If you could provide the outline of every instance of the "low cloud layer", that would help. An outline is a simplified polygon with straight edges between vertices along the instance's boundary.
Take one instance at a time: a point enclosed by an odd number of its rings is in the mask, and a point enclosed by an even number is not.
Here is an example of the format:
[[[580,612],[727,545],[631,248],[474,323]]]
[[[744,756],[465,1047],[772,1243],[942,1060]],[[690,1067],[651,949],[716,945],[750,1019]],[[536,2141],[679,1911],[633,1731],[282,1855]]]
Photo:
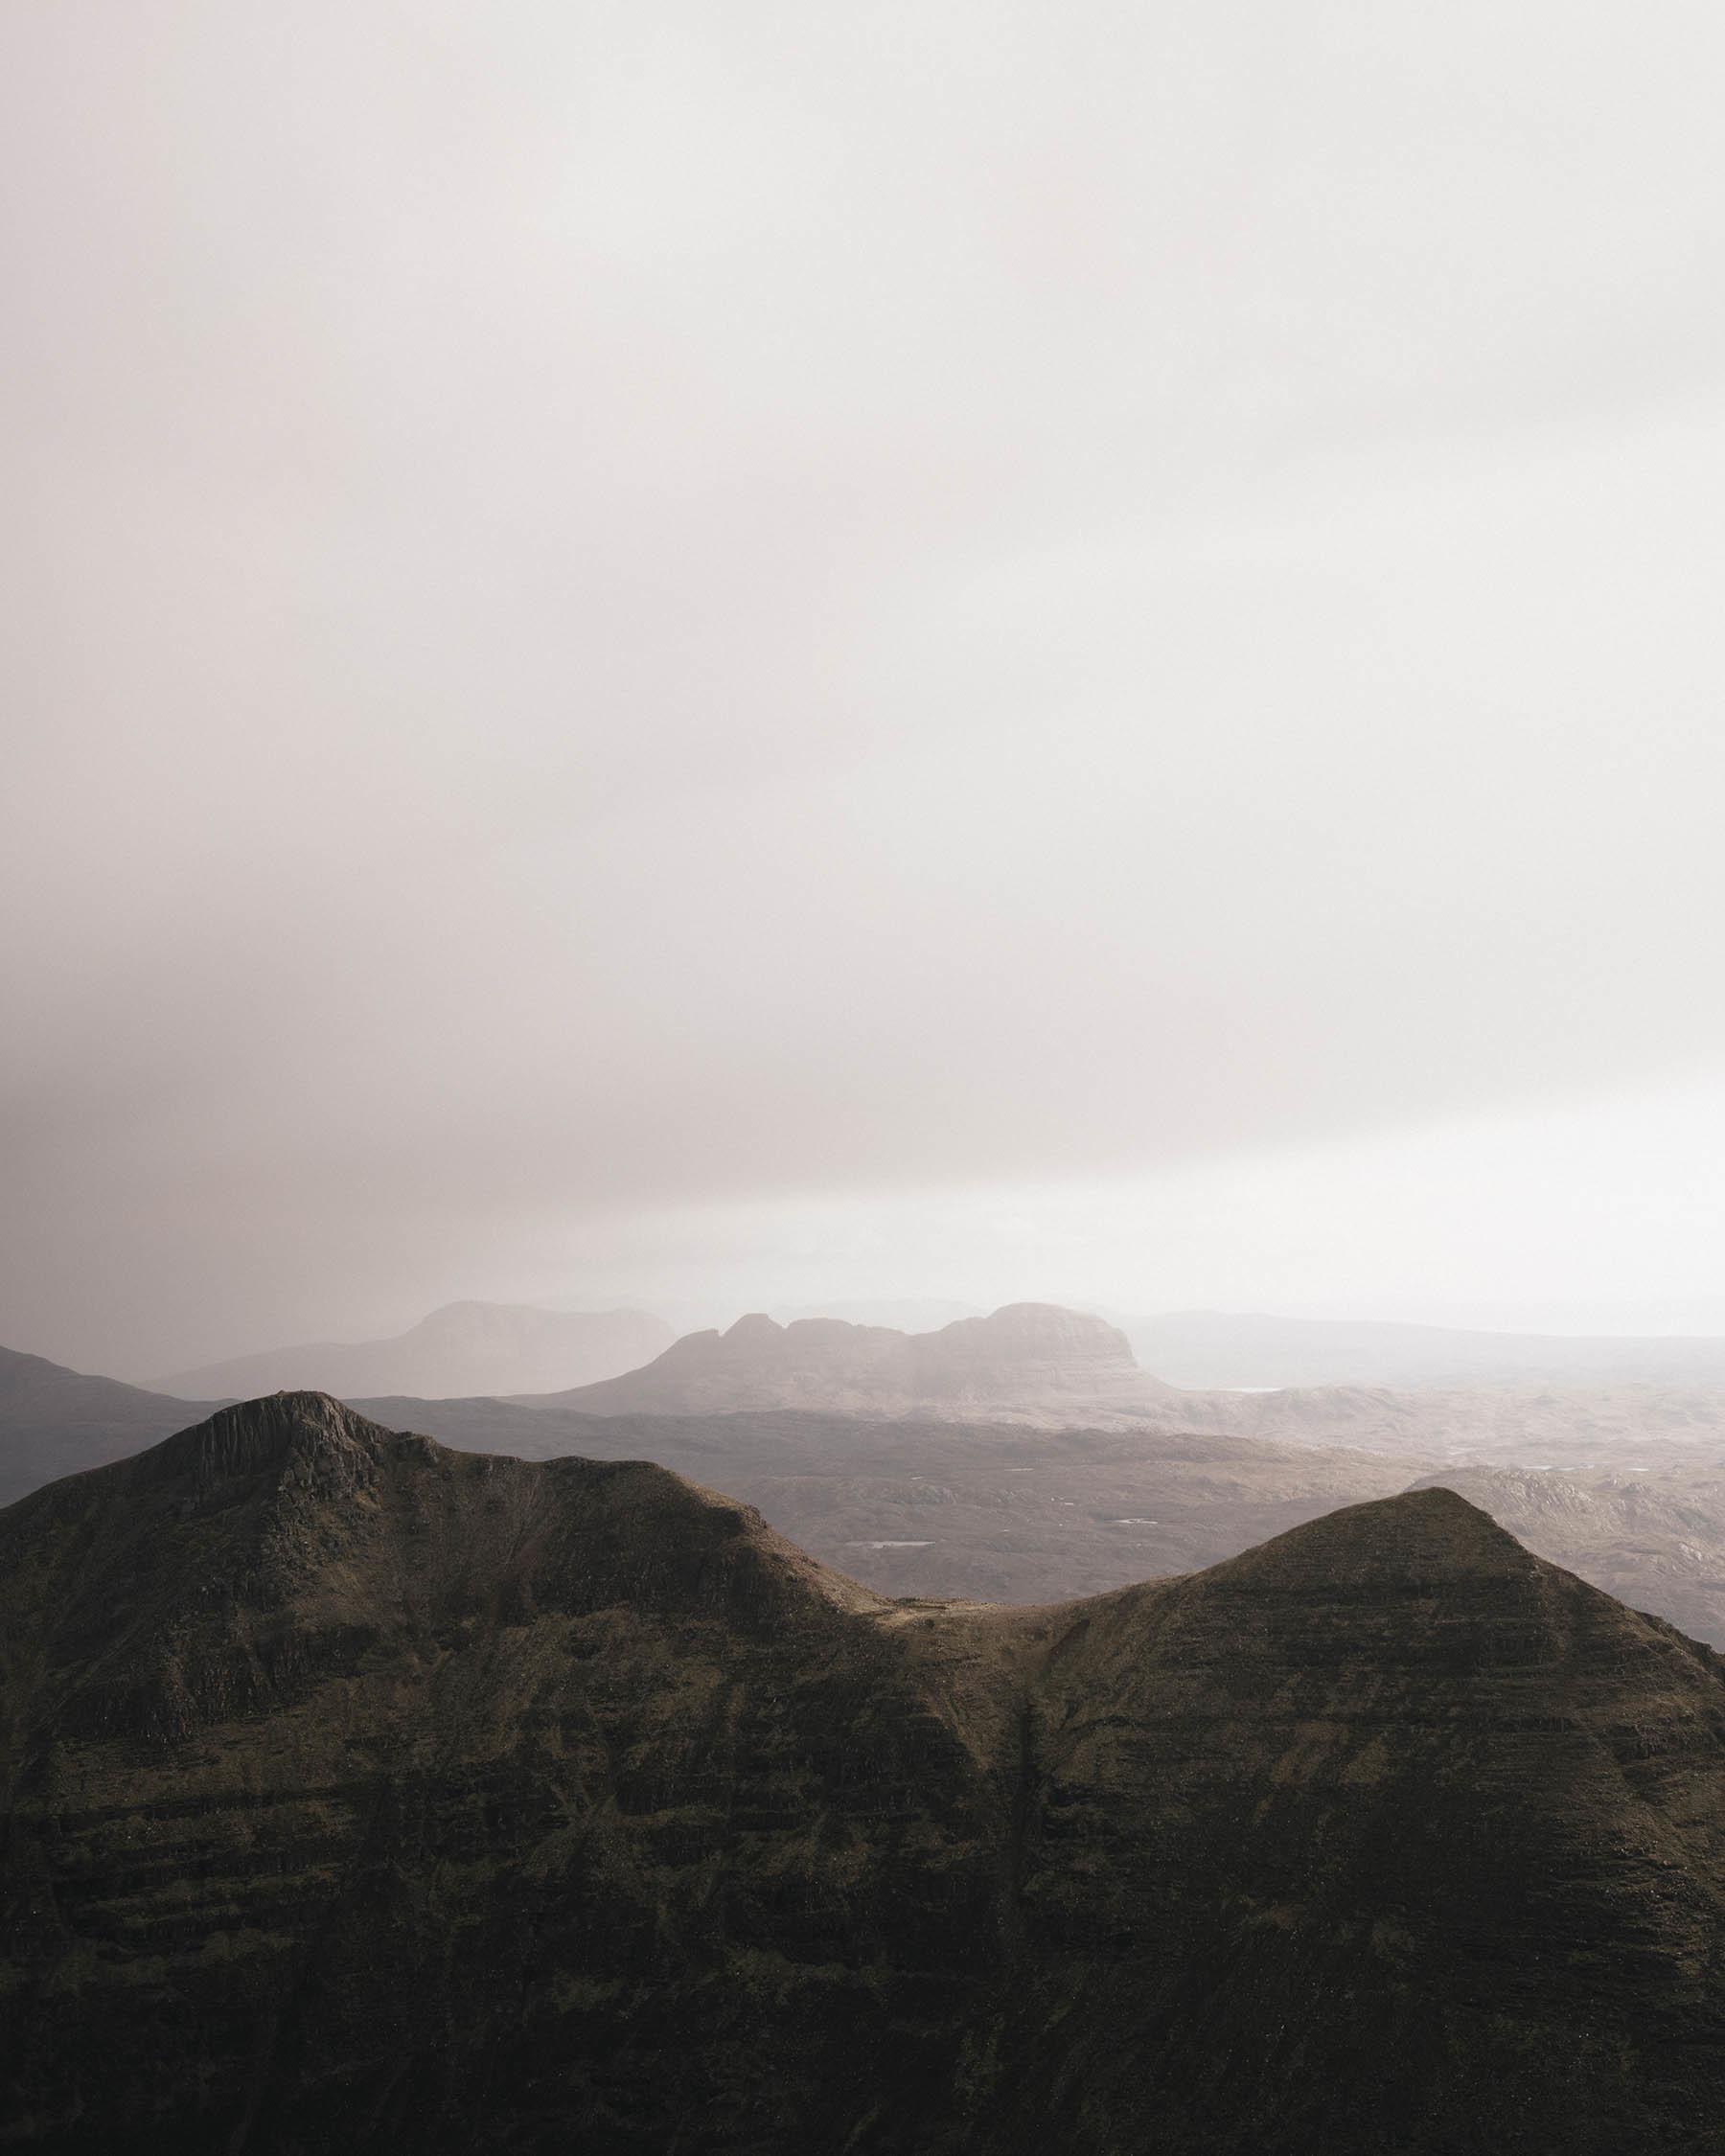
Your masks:
[[[5,22],[7,283],[18,305],[7,428],[9,783],[1,803],[8,1340],[145,1371],[308,1332],[365,1331],[450,1293],[546,1294],[656,1220],[778,1205],[990,1208],[990,1191],[1129,1179],[1685,1082],[1725,1058],[1716,952],[1725,882],[1714,828],[1725,768],[1715,613],[1725,526],[1725,217],[1712,96],[1725,44],[1716,12],[1680,6],[1655,40],[1620,10],[1162,11],[710,9],[20,6]],[[970,1280],[853,1279],[836,1292],[989,1294],[987,1228]]]

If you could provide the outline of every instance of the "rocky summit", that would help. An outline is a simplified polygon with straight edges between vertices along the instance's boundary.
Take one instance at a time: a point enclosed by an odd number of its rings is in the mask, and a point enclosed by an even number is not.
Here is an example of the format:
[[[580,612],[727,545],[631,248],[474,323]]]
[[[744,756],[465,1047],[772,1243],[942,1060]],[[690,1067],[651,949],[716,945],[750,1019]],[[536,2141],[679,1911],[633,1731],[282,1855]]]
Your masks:
[[[131,1458],[47,1486],[0,1514],[0,2146],[286,2156],[352,2149],[860,2156],[1268,2156],[1717,2150],[1725,2105],[1725,1678],[1714,1653],[1533,1556],[1457,1494],[1433,1487],[1337,1511],[1206,1571],[1032,1611],[885,1599],[812,1561],[745,1508],[644,1463],[471,1456],[377,1426],[320,1395],[288,1394],[232,1409]]]

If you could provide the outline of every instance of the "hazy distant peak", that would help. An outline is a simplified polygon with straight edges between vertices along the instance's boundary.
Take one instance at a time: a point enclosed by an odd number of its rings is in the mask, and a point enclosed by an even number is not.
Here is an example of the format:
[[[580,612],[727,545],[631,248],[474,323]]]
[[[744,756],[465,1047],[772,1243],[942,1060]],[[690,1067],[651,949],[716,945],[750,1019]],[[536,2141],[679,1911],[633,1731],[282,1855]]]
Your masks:
[[[647,1366],[598,1386],[570,1389],[557,1403],[586,1412],[717,1412],[794,1407],[859,1413],[908,1413],[959,1404],[1011,1412],[1038,1411],[1054,1399],[1076,1413],[1079,1403],[1100,1411],[1111,1402],[1136,1410],[1167,1390],[1138,1369],[1124,1334],[1100,1318],[1048,1303],[1009,1304],[985,1317],[965,1317],[924,1334],[815,1317],[781,1325],[765,1313],[747,1314],[724,1331],[686,1335]]]
[[[728,1341],[741,1343],[755,1340],[777,1340],[787,1330],[767,1314],[758,1312],[745,1315],[735,1320],[723,1337]]]
[[[177,1374],[162,1382],[167,1390],[204,1396],[260,1395],[284,1388],[315,1388],[349,1396],[410,1395],[431,1397],[532,1392],[591,1383],[641,1365],[662,1351],[674,1339],[668,1324],[639,1311],[566,1312],[469,1299],[442,1305],[401,1335],[368,1342],[314,1342],[264,1351]]]
[[[1129,1368],[1138,1366],[1127,1335],[1106,1320],[1088,1313],[1047,1303],[1022,1302],[1002,1306],[987,1316],[955,1319],[932,1335],[915,1336],[956,1345],[983,1342],[994,1351],[1025,1352],[1029,1351],[1107,1359]]]

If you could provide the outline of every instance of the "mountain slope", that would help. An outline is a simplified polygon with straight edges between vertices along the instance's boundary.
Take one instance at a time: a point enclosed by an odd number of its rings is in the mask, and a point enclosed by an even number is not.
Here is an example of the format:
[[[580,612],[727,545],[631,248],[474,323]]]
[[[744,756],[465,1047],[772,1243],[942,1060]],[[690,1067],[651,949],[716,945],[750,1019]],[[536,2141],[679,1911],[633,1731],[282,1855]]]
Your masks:
[[[0,1347],[0,1506],[60,1476],[122,1458],[186,1426],[207,1402],[163,1395],[110,1379],[75,1372],[38,1357]]]
[[[1682,1479],[1585,1478],[1505,1468],[1471,1467],[1445,1471],[1429,1479],[1460,1493],[1530,1547],[1638,1608],[1654,1611],[1696,1638],[1725,1648],[1725,1483],[1715,1477],[1690,1484]]]
[[[268,1350],[187,1371],[162,1381],[164,1389],[203,1398],[252,1396],[283,1388],[314,1388],[344,1395],[398,1393],[441,1396],[530,1392],[587,1384],[632,1368],[659,1353],[674,1338],[665,1322],[641,1312],[570,1313],[467,1300],[442,1307],[398,1337],[375,1342],[311,1343]]]
[[[1335,1506],[1401,1490],[1440,1455],[1322,1445],[1297,1415],[1300,1443],[1181,1426],[1180,1415],[1115,1417],[1107,1428],[1087,1428],[1065,1414],[1008,1423],[777,1411],[714,1415],[592,1416],[483,1398],[438,1400],[387,1396],[356,1401],[359,1412],[394,1427],[413,1427],[466,1449],[544,1459],[567,1455],[653,1460],[739,1496],[817,1556],[889,1594],[955,1595],[1028,1603],[1100,1592],[1137,1578],[1201,1568]],[[1554,1475],[1458,1465],[1443,1474],[1537,1551],[1702,1639],[1725,1647],[1725,1523],[1717,1467],[1681,1451],[1656,1473],[1639,1476]],[[0,1493],[9,1501],[57,1477],[126,1456],[184,1424],[196,1405],[58,1368],[38,1358],[0,1354]],[[1266,1396],[1225,1396],[1218,1407],[1263,1430]]]
[[[0,2103],[0,2136],[23,2147],[295,2156],[313,2149],[859,2151],[861,2156],[1106,2156],[1140,2146],[1273,2156],[1700,2149],[1725,2099],[1725,1690],[1716,1658],[1529,1555],[1458,1496],[1428,1490],[1335,1513],[1203,1574],[1035,1612],[886,1602],[808,1560],[740,1507],[641,1464],[469,1458],[301,1395],[236,1408],[132,1460],[42,1490],[0,1517],[0,1785],[5,1791],[0,2055],[17,2064]]]
[[[454,1446],[546,1458],[574,1452],[596,1457],[646,1457],[744,1500],[812,1553],[885,1593],[1034,1603],[1098,1592],[1138,1578],[1202,1567],[1343,1503],[1401,1491],[1413,1476],[1406,1460],[1308,1447],[1281,1447],[1228,1435],[850,1416],[787,1410],[736,1414],[592,1417],[492,1401],[417,1401],[400,1398],[356,1402],[360,1411],[383,1423],[414,1425]]]
[[[570,1451],[610,1457],[645,1456],[743,1498],[801,1545],[882,1592],[1030,1603],[1101,1592],[1140,1577],[1202,1569],[1321,1513],[1423,1480],[1458,1489],[1537,1553],[1715,1646],[1725,1647],[1725,1501],[1716,1468],[1634,1478],[1458,1466],[1422,1474],[1419,1456],[1137,1425],[1097,1429],[838,1416],[782,1411],[753,1414],[591,1418],[499,1402],[392,1400],[357,1403],[380,1421],[414,1423],[453,1445],[547,1457]]]
[[[184,2150],[354,2145],[521,2147],[553,2116],[610,2145],[670,2146],[698,2105],[818,2146],[881,2019],[871,1970],[934,1964],[893,2044],[942,2050],[951,1992],[982,1975],[992,1842],[973,1814],[986,1796],[969,1754],[931,1717],[887,1640],[848,1617],[878,1606],[737,1509],[645,1464],[522,1463],[454,1456],[304,1394],[236,1409],[122,1466],[44,1490],[0,1518],[0,1651],[10,1742],[0,1771],[12,1819],[4,1880],[12,1983],[0,1996],[0,2055],[18,2063],[0,2134],[58,2146]],[[914,1838],[894,1819],[926,1768]]]
[[[796,1407],[839,1412],[897,1414],[996,1411],[1016,1415],[1117,1398],[1123,1406],[1142,1408],[1169,1391],[1138,1368],[1123,1335],[1101,1319],[1048,1304],[1017,1304],[919,1335],[817,1318],[781,1325],[762,1313],[742,1318],[727,1330],[688,1334],[645,1366],[606,1382],[539,1398],[530,1404],[597,1414],[725,1412]]]
[[[1133,2115],[1174,2147],[1522,2149],[1705,2146],[1725,2084],[1725,1975],[1718,1925],[1725,1907],[1725,1723],[1718,1659],[1539,1560],[1455,1494],[1437,1488],[1334,1514],[1188,1580],[1124,1592],[1085,1609],[1056,1646],[1039,1703],[1044,1817],[1057,1823],[1046,1939],[1025,2010],[1034,2027],[1074,2007],[1079,2032],[1061,2064],[1095,2122],[1070,2145],[1106,2147],[1104,2121]],[[1143,2104],[1145,2084],[1174,2099]]]

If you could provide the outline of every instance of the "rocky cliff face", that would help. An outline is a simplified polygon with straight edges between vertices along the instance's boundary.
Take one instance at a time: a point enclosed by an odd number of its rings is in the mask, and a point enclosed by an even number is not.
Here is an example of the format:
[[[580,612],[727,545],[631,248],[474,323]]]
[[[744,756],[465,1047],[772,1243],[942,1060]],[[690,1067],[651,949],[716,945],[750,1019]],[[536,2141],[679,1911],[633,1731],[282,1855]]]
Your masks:
[[[1109,2156],[1119,2150],[1699,2150],[1725,2099],[1725,1686],[1713,1655],[1533,1558],[1458,1496],[1428,1490],[1334,1514],[1203,1574],[1035,1612],[885,1601],[806,1558],[745,1510],[644,1464],[470,1458],[301,1394],[232,1410],[134,1459],[44,1490],[0,1516],[0,1785],[4,1790],[0,2139],[61,2150],[568,2149]]]
[[[920,1335],[826,1319],[800,1319],[784,1326],[761,1313],[742,1318],[726,1331],[688,1334],[654,1362],[614,1380],[549,1396],[537,1404],[595,1414],[724,1412],[793,1408],[886,1414],[994,1410],[1020,1414],[1105,1398],[1139,1408],[1172,1393],[1138,1368],[1124,1336],[1102,1319],[1050,1305],[1018,1304]]]

